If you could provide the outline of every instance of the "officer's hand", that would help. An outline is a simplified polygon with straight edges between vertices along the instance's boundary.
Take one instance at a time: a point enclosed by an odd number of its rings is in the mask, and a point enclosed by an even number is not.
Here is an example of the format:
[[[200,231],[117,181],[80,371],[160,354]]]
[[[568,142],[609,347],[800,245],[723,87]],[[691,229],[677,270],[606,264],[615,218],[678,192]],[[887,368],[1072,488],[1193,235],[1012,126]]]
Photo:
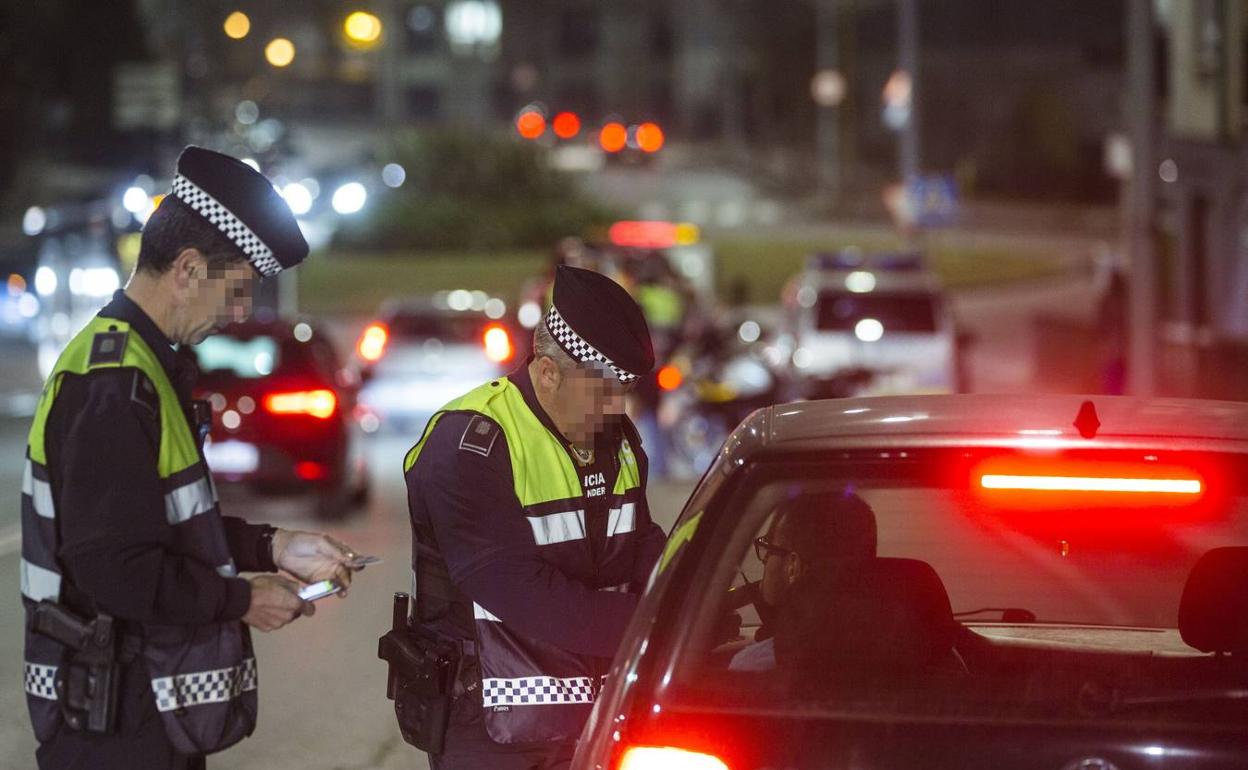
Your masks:
[[[251,585],[251,599],[248,611],[242,618],[243,622],[263,632],[279,629],[301,615],[312,615],[315,609],[311,602],[306,602],[299,598],[298,593],[300,586],[295,582],[287,578],[275,575],[258,575],[247,578]]]
[[[278,529],[273,538],[273,559],[278,568],[288,572],[307,584],[327,579],[333,580],[343,587],[339,597],[345,597],[351,581],[352,571],[347,564],[355,555],[350,547],[326,534]]]

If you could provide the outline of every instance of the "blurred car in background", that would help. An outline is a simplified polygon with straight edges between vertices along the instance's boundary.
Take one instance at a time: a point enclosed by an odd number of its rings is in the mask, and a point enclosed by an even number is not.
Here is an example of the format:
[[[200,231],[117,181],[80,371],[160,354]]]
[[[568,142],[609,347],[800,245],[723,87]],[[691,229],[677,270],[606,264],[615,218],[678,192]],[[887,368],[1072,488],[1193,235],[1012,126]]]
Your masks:
[[[430,297],[390,300],[381,307],[375,320],[364,329],[355,348],[364,382],[360,395],[366,429],[418,433],[435,410],[482,383],[506,373],[525,357],[528,344],[514,327],[504,322],[506,303],[481,291],[457,290],[440,292]]]
[[[314,491],[316,514],[331,518],[368,499],[369,487],[361,430],[355,409],[359,385],[358,375],[345,364],[324,330],[311,320],[266,320],[262,317],[230,326],[194,347],[201,372],[195,396],[210,402],[213,423],[203,452],[217,482],[266,494]]]
[[[860,395],[888,395],[956,392],[959,388],[958,335],[950,305],[937,277],[924,267],[921,255],[892,253],[867,255],[852,249],[838,253],[812,255],[804,271],[789,282],[783,300],[791,347],[789,377],[793,397],[814,399]]]

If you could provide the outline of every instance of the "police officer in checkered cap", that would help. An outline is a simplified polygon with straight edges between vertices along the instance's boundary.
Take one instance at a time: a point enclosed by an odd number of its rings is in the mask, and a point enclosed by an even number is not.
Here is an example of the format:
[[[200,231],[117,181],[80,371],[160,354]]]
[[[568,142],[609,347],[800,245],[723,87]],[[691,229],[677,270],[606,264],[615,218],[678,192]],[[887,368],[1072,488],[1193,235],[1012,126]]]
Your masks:
[[[41,768],[202,768],[205,755],[229,747],[255,728],[257,671],[248,629],[273,631],[314,609],[297,595],[302,584],[328,579],[350,584],[350,548],[323,534],[278,529],[222,515],[203,455],[191,400],[195,369],[173,346],[197,344],[221,325],[247,317],[257,280],[298,264],[309,251],[292,214],[265,177],[232,157],[190,146],[179,159],[171,190],[144,226],[135,274],[61,354],[41,399],[30,434],[22,499],[21,592],[26,612],[25,687]],[[111,699],[81,689],[92,670],[71,640],[31,621],[52,612],[67,613],[99,629],[112,618],[116,650],[113,662],[118,691]]]
[[[552,305],[535,334],[532,354],[510,374],[486,383],[446,405],[433,418],[422,439],[404,459],[414,537],[412,562],[416,588],[413,622],[463,647],[466,657],[453,692],[450,725],[431,742],[427,724],[408,721],[430,711],[407,704],[397,710],[406,735],[428,752],[433,770],[565,768],[603,677],[665,542],[664,532],[651,521],[645,495],[647,462],[637,431],[624,413],[626,394],[654,368],[654,356],[645,320],[632,297],[611,279],[592,271],[563,266],[556,271]]]

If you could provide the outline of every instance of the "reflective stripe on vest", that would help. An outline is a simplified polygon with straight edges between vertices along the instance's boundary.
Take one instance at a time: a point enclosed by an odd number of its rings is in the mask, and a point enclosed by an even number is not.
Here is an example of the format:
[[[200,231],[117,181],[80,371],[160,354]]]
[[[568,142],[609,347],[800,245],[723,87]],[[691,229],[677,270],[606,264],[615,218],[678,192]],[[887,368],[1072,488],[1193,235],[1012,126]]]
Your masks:
[[[165,485],[164,514],[173,534],[169,549],[172,553],[216,566],[218,574],[229,577],[237,574],[228,546],[214,488],[195,439],[167,373],[145,341],[122,320],[96,317],[68,344],[46,382],[30,431],[22,487],[22,529],[21,591],[28,619],[37,601],[61,599],[62,576],[56,557],[58,550],[57,513],[51,491],[45,439],[47,420],[66,376],[84,376],[104,368],[122,368],[142,372],[153,384],[158,398],[160,433],[156,472]],[[143,661],[133,665],[145,665],[167,734],[180,754],[203,754],[226,748],[254,730],[257,701],[255,663],[247,630],[237,621],[193,627],[147,625],[144,630]],[[60,643],[27,631],[24,690],[37,739],[44,742],[55,735],[61,720],[52,683],[67,651]],[[121,353],[104,363],[90,361],[98,335],[111,335],[105,342]]]

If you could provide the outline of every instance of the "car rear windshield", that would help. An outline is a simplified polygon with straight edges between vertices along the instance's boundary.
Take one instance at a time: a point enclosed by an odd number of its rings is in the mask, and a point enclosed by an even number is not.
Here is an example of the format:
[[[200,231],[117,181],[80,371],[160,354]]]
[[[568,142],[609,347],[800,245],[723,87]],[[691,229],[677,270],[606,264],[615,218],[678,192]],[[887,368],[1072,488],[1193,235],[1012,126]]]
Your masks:
[[[853,331],[863,319],[875,319],[888,331],[901,332],[929,333],[935,331],[937,301],[931,294],[920,292],[878,294],[874,293],[862,294],[843,292],[822,292],[819,296],[816,308],[816,329],[823,331]]]
[[[1243,464],[1144,453],[1103,460],[1042,455],[1009,460],[953,452],[929,463],[916,452],[881,451],[838,464],[793,464],[739,493],[719,511],[705,511],[719,526],[700,525],[698,535],[719,538],[714,577],[704,590],[712,599],[694,604],[696,642],[678,665],[677,692],[704,708],[816,710],[881,715],[1182,721],[1248,724],[1248,668],[1206,652],[1237,633],[1247,655],[1248,629],[1248,608],[1235,575],[1248,575],[1248,496],[1227,488],[1248,470]],[[1173,483],[1173,491],[1117,491],[1138,486]],[[1040,489],[994,488],[998,476],[1010,485]],[[1049,489],[1046,485],[1113,489]],[[1197,479],[1200,493],[1184,486]]]
[[[258,379],[275,374],[299,372],[314,367],[309,347],[292,339],[283,341],[271,335],[234,336],[227,333],[211,336],[195,347],[202,376],[209,380],[223,378]]]
[[[485,317],[475,313],[442,314],[434,313],[412,313],[404,312],[394,315],[389,323],[389,331],[392,339],[410,341],[436,339],[446,343],[480,343],[483,331],[488,322]]]

